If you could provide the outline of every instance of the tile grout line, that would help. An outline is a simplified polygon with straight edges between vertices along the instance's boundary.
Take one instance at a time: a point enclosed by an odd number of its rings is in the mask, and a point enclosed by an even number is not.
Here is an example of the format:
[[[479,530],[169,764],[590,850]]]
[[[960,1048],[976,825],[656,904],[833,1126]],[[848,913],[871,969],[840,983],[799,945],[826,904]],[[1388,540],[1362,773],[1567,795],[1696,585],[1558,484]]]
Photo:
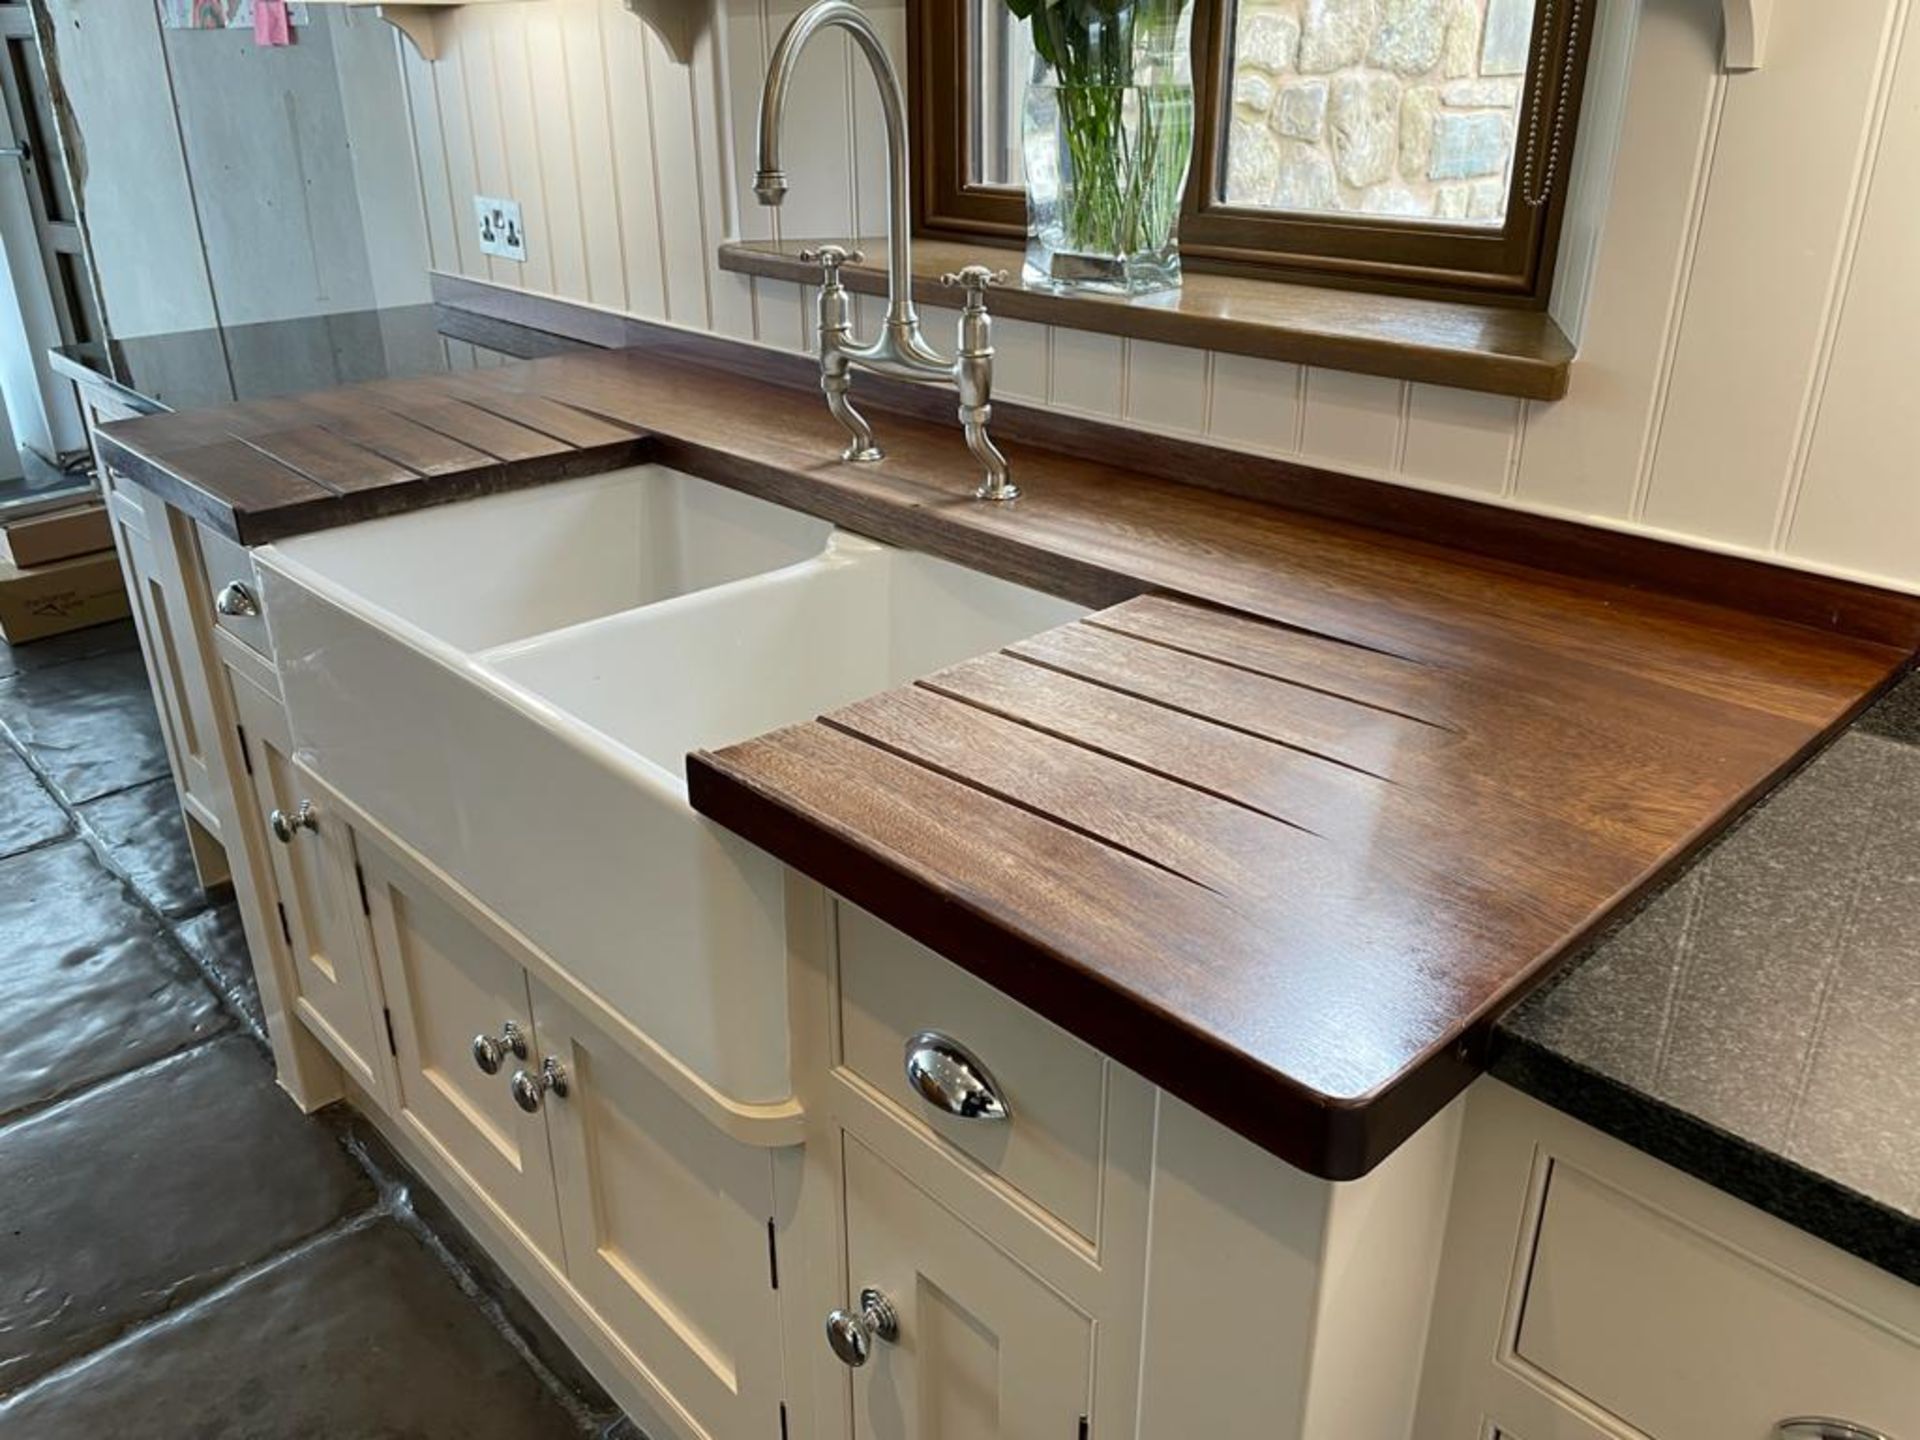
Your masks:
[[[0,1420],[17,1402],[54,1383],[62,1382],[105,1358],[139,1343],[157,1330],[213,1308],[253,1280],[273,1272],[340,1237],[360,1232],[386,1216],[385,1202],[377,1200],[373,1206],[340,1219],[264,1259],[235,1272],[210,1289],[183,1304],[163,1310],[129,1326],[108,1341],[37,1376],[0,1398]]]
[[[22,1124],[40,1119],[75,1104],[92,1098],[123,1083],[147,1078],[150,1072],[209,1048],[225,1039],[236,1038],[245,1032],[223,1024],[222,1028],[208,1035],[191,1040],[181,1046],[112,1074],[96,1077],[70,1089],[59,1092],[0,1116],[0,1137],[4,1137]]]
[[[491,1290],[412,1204],[411,1186],[425,1183],[395,1154],[393,1162],[399,1173],[380,1162],[353,1128],[345,1128],[339,1142],[375,1186],[378,1199],[376,1210],[393,1218],[426,1247],[461,1291],[575,1422],[584,1436],[599,1436],[620,1417],[617,1404],[611,1414],[597,1415],[533,1349]]]
[[[167,1308],[0,1398],[0,1413],[45,1384],[83,1370],[99,1358],[136,1343],[161,1326],[211,1308],[247,1284],[341,1236],[360,1232],[383,1218],[391,1218],[428,1250],[461,1292],[568,1415],[583,1437],[601,1437],[623,1420],[617,1405],[604,1415],[596,1412],[536,1353],[485,1283],[417,1211],[411,1199],[412,1172],[402,1168],[400,1177],[378,1163],[349,1124],[334,1123],[334,1140],[374,1187],[375,1203],[239,1271],[183,1305]],[[222,1024],[216,1031],[142,1063],[53,1096],[0,1119],[0,1135],[112,1089],[140,1083],[161,1066],[179,1063],[231,1037],[245,1036],[272,1058],[266,1041],[217,975],[180,940],[175,927],[215,911],[218,902],[209,900],[184,916],[172,917],[149,900],[84,813],[82,806],[171,778],[157,775],[74,803],[9,725],[0,722],[0,735],[69,823],[69,831],[1,857],[1,861],[71,842],[85,843],[94,862],[120,886],[125,897],[157,926],[175,957],[183,959],[220,1005]],[[104,651],[52,663],[47,670],[114,652]]]
[[[118,883],[133,905],[153,921],[173,955],[182,960],[209,990],[229,1017],[262,1048],[270,1048],[264,1032],[236,1002],[219,976],[179,939],[175,926],[214,911],[217,902],[208,901],[199,908],[175,920],[148,899],[123,866],[113,859],[110,847],[78,805],[71,801],[45,768],[4,722],[0,722],[0,731],[71,825],[71,833],[16,853],[27,855],[71,839],[85,843],[98,866]],[[137,786],[128,786],[108,794],[126,793]],[[139,785],[170,778],[162,775]]]

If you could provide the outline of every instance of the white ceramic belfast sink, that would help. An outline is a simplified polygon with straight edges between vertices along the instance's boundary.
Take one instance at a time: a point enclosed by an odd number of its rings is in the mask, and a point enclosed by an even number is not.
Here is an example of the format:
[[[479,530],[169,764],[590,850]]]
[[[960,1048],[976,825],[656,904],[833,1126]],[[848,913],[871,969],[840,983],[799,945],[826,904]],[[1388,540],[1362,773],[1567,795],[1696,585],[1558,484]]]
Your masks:
[[[632,472],[415,513],[284,542],[256,552],[292,727],[301,758],[338,790],[438,866],[728,1101],[762,1105],[790,1097],[782,876],[777,861],[693,813],[686,800],[683,756],[797,721],[1065,622],[1084,611],[1040,593],[837,531],[800,515],[653,466]]]

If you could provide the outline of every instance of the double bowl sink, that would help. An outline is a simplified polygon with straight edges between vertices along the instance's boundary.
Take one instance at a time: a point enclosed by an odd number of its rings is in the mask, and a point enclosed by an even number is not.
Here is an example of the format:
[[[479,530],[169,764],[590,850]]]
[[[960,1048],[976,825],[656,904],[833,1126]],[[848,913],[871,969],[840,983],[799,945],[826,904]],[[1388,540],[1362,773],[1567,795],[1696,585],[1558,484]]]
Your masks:
[[[255,552],[298,757],[731,1103],[770,1104],[790,1097],[783,885],[779,862],[691,811],[683,757],[805,719],[1076,618],[1081,608],[1032,590],[834,529],[830,524],[654,465],[315,533]]]

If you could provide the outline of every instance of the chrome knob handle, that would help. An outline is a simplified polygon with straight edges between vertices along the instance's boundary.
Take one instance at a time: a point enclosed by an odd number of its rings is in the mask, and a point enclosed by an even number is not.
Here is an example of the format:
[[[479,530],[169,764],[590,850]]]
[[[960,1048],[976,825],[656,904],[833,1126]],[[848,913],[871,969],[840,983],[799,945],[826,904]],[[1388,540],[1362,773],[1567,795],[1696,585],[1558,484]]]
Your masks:
[[[472,1042],[471,1053],[478,1068],[488,1076],[498,1074],[508,1054],[525,1061],[529,1053],[525,1037],[515,1022],[509,1020],[504,1022],[498,1037],[485,1034],[476,1035]]]
[[[923,1031],[909,1038],[904,1047],[904,1064],[908,1082],[921,1097],[947,1114],[968,1120],[1007,1121],[1012,1114],[988,1068],[960,1043],[936,1031]]]
[[[1820,1417],[1796,1417],[1778,1422],[1775,1431],[1775,1440],[1893,1440],[1882,1431],[1840,1420]]]
[[[270,814],[269,821],[272,832],[277,839],[285,844],[291,844],[301,830],[318,831],[318,822],[315,808],[311,800],[302,800],[297,810],[290,816],[283,810],[276,808]]]
[[[874,1339],[892,1343],[899,1338],[898,1316],[893,1305],[880,1290],[870,1287],[861,1290],[859,1312],[837,1309],[828,1316],[825,1327],[829,1344],[835,1356],[850,1368],[862,1367],[869,1359]]]
[[[568,1081],[565,1069],[556,1059],[547,1056],[537,1074],[522,1070],[516,1071],[510,1082],[511,1093],[517,1105],[530,1115],[541,1110],[545,1095],[550,1092],[558,1098],[565,1099],[569,1092]]]
[[[257,599],[249,587],[242,582],[234,581],[223,586],[217,594],[214,602],[216,611],[223,616],[242,618],[257,617],[260,613],[260,607]]]

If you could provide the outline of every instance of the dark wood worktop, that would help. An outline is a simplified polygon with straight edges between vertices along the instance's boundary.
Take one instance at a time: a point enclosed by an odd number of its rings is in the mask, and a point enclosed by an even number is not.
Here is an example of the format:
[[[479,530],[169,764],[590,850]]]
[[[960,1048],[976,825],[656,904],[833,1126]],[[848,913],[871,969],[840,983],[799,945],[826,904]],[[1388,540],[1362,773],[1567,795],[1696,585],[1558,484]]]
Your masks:
[[[903,414],[876,415],[888,460],[848,466],[817,394],[765,381],[751,356],[729,372],[656,351],[540,359],[404,392],[362,386],[264,413],[246,407],[107,427],[107,459],[168,496],[200,496],[199,515],[227,513],[242,540],[335,522],[370,495],[385,509],[491,483],[527,483],[502,457],[447,486],[375,466],[353,472],[336,440],[390,456],[370,427],[455,438],[440,405],[458,405],[545,436],[590,419],[565,454],[602,468],[641,456],[1108,611],[811,723],[689,760],[694,805],[1286,1159],[1332,1179],[1364,1173],[1479,1073],[1493,1020],[1542,975],[1859,711],[1909,661],[1916,606],[1886,593],[1713,561],[1716,593],[1739,588],[1808,624],[1680,597],[1654,588],[1672,555],[1625,583],[1553,572],[1171,481],[1089,456],[1012,446],[1024,499],[1001,508],[970,500],[974,476],[956,427]],[[291,450],[290,433],[326,452],[335,469]]]
[[[487,381],[494,370],[375,381],[287,398],[253,400],[209,409],[113,422],[98,429],[102,457],[110,467],[227,536],[247,545],[495,491],[614,469],[646,460],[651,451],[644,431],[545,397],[518,394]]]

